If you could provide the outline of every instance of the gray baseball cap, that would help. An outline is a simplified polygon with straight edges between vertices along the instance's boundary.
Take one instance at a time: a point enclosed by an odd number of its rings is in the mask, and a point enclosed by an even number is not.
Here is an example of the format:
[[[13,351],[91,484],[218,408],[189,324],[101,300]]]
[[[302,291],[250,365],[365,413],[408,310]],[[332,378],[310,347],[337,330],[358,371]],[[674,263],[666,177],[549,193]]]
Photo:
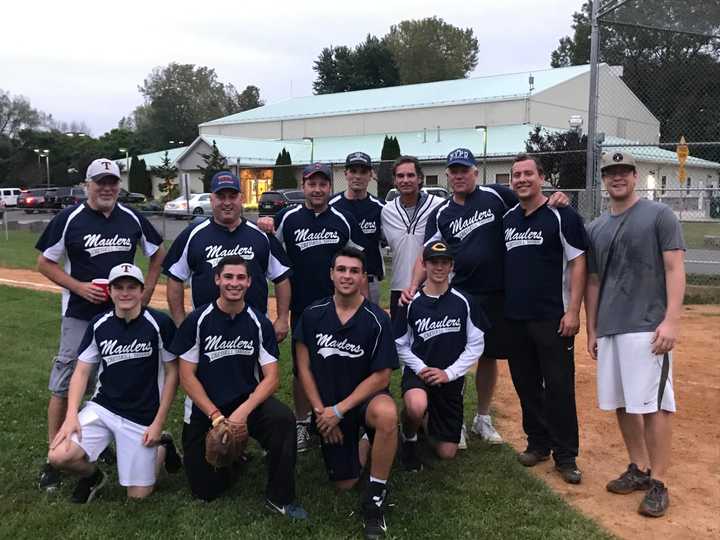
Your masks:
[[[623,165],[631,167],[635,170],[637,170],[635,160],[632,154],[628,152],[617,151],[613,152],[605,152],[602,154],[601,165],[601,172],[607,168],[618,165]]]

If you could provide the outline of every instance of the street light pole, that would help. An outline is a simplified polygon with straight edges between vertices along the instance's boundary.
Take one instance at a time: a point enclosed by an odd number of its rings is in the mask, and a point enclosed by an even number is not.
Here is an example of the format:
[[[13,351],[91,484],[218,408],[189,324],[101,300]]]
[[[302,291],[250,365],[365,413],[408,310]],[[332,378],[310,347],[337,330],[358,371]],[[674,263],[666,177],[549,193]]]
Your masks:
[[[49,189],[50,185],[50,174],[49,157],[50,151],[49,149],[45,149],[43,154],[46,160],[47,180],[47,186]]]
[[[43,174],[41,162],[41,151],[39,148],[35,148],[34,151],[36,154],[38,163],[39,179],[42,184],[42,178]]]
[[[118,148],[118,151],[122,153],[124,152],[125,154],[125,160],[126,172],[128,179],[128,183],[127,187],[128,191],[130,190],[129,175],[129,149],[127,148]]]
[[[311,145],[310,158],[310,163],[314,163],[314,138],[312,137],[304,137],[303,140],[308,141],[309,141]]]
[[[478,131],[483,130],[483,153],[482,176],[483,184],[487,184],[487,134],[487,125],[476,125],[474,130]]]

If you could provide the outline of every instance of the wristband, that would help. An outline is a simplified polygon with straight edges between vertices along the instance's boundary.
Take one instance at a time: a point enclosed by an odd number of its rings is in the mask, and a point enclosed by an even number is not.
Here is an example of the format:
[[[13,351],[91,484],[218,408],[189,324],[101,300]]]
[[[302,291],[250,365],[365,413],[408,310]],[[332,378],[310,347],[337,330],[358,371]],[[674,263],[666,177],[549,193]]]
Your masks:
[[[344,417],[344,415],[342,415],[337,407],[337,405],[333,405],[332,409],[334,413],[339,419],[343,419]]]
[[[213,420],[212,421],[212,425],[213,429],[215,427],[222,422],[225,421],[225,417],[223,415],[219,415]]]

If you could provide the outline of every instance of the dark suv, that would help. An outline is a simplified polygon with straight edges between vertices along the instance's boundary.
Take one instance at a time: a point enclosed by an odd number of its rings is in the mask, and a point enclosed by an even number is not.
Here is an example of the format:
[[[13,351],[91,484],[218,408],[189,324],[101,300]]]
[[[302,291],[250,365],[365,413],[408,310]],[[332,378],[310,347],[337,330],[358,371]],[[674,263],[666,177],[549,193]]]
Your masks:
[[[87,199],[84,188],[76,187],[62,187],[53,192],[48,192],[45,197],[45,208],[57,210],[70,206],[72,206]]]
[[[129,204],[141,204],[147,202],[146,196],[140,193],[129,192],[123,188],[121,188],[119,193],[118,200],[120,203]]]
[[[273,216],[285,207],[303,204],[305,200],[303,191],[295,189],[279,189],[264,192],[261,196],[258,205],[258,210],[259,216]]]

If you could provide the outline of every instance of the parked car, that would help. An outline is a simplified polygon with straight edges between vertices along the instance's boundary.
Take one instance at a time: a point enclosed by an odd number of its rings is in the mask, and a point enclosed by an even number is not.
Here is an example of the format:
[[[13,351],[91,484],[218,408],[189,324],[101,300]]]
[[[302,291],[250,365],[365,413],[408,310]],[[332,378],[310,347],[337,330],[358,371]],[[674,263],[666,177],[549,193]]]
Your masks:
[[[212,210],[209,193],[202,193],[198,194],[191,194],[188,198],[181,196],[166,203],[163,211],[166,216],[182,217],[185,216],[201,216],[207,214],[211,214]]]
[[[147,199],[145,195],[140,193],[129,192],[123,188],[121,188],[119,193],[118,200],[120,203],[127,204],[140,204],[145,203]]]
[[[258,208],[259,216],[273,216],[285,207],[303,204],[305,199],[302,191],[295,189],[279,189],[264,192],[259,199]]]
[[[8,188],[0,188],[0,202],[1,200],[6,208],[8,208],[17,206],[17,199],[21,193],[20,188],[14,188],[12,187]]]
[[[58,210],[85,201],[87,198],[84,188],[78,187],[62,187],[46,193],[44,207],[48,209]]]
[[[17,204],[18,208],[22,208],[26,213],[31,214],[35,211],[39,213],[45,209],[45,199],[46,193],[55,191],[58,188],[34,188],[26,191],[22,191],[18,198],[18,202]]]
[[[423,187],[422,190],[430,194],[444,198],[448,198],[450,195],[447,189],[442,187],[434,186],[430,186],[426,187]],[[390,202],[399,196],[399,192],[393,187],[387,194],[385,198],[385,202]]]

